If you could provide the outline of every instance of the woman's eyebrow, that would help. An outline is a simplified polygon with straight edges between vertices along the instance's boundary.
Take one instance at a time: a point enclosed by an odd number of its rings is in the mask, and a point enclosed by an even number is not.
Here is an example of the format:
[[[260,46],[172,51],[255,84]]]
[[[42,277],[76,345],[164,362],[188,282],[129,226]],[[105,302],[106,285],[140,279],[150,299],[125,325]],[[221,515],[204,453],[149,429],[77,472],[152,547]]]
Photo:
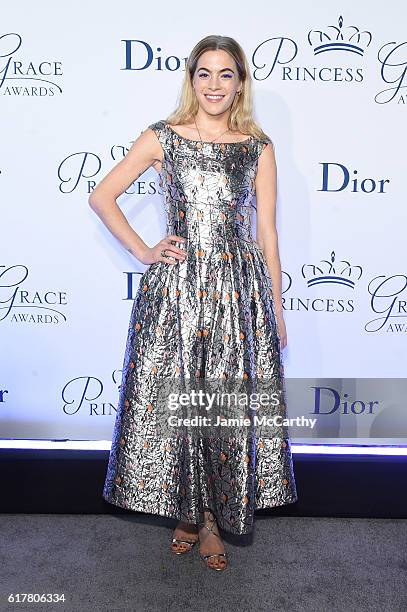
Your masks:
[[[220,72],[229,71],[234,73],[233,69],[229,68],[224,68],[218,71]],[[198,70],[207,70],[205,71],[210,72],[212,71],[206,68],[201,66]]]

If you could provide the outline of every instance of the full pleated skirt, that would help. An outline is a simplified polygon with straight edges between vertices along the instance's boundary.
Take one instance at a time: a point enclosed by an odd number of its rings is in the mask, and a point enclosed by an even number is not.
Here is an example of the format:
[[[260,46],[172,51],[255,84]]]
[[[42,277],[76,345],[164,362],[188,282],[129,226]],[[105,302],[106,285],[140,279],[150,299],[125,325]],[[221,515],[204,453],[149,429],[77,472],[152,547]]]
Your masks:
[[[283,367],[273,305],[271,281],[263,253],[254,241],[234,241],[229,244],[224,242],[221,249],[200,244],[188,244],[186,261],[173,265],[161,262],[150,265],[142,275],[131,313],[124,359],[118,405],[103,495],[106,501],[127,509],[170,517],[197,524],[201,519],[203,509],[209,508],[215,513],[219,527],[236,535],[251,532],[255,510],[296,502],[297,496],[289,438],[285,426],[277,427],[273,436],[259,436],[255,431],[205,437],[165,432],[157,433],[157,399],[159,386],[164,379],[179,384],[182,380],[202,382],[208,380],[217,382],[263,380],[268,381],[270,391],[275,390],[282,399],[276,410],[283,418],[286,414]]]

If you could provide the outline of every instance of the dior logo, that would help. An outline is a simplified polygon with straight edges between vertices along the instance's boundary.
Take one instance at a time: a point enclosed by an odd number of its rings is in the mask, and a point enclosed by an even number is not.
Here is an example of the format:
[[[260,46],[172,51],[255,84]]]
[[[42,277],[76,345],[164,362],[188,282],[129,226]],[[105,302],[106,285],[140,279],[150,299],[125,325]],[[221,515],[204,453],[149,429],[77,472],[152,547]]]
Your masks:
[[[160,71],[166,70],[171,71],[176,71],[181,69],[185,70],[187,58],[180,58],[174,55],[163,57],[161,54],[162,48],[158,47],[154,50],[148,42],[141,40],[127,39],[123,39],[125,47],[125,66],[122,70],[131,70],[140,71],[145,70],[151,67],[155,70]]]
[[[378,178],[366,178],[360,179],[358,176],[358,170],[351,170],[341,163],[335,162],[322,162],[322,187],[316,191],[332,192],[349,191],[353,193],[386,193],[385,188],[386,184],[390,183],[390,179]],[[350,178],[352,173],[354,178]]]
[[[379,403],[378,400],[356,400],[350,401],[348,393],[343,393],[342,397],[336,389],[328,387],[310,387],[315,390],[314,397],[314,407],[313,414],[319,414],[328,415],[339,411],[342,415],[347,415],[351,414],[355,415],[362,414],[374,414],[374,407],[378,407]]]

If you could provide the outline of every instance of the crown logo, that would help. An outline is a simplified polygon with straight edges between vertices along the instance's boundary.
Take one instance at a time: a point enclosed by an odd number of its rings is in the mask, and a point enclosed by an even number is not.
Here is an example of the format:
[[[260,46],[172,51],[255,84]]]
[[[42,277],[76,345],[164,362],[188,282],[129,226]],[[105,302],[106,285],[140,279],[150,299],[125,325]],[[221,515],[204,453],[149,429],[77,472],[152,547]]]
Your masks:
[[[343,27],[343,17],[339,15],[338,26],[330,25],[326,28],[326,32],[319,30],[311,30],[308,34],[308,41],[310,45],[314,47],[314,55],[329,51],[344,51],[354,53],[363,56],[365,50],[369,45],[372,39],[372,34],[367,31],[361,31],[355,26],[349,26]]]
[[[335,264],[335,251],[331,252],[330,260],[321,260],[320,265],[308,264],[303,264],[301,271],[304,279],[308,278],[307,283],[308,287],[321,284],[339,284],[344,285],[353,289],[355,286],[355,281],[359,280],[362,275],[362,268],[359,266],[351,266],[350,261],[342,260]]]

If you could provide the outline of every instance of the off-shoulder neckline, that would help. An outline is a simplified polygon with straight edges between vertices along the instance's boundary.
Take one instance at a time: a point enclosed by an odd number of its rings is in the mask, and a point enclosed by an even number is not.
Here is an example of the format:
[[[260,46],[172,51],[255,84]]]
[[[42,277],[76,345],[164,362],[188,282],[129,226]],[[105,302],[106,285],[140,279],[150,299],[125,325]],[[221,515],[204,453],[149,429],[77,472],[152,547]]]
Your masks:
[[[230,145],[243,144],[247,143],[254,138],[252,137],[254,136],[250,136],[246,139],[242,141],[226,142],[217,142],[207,141],[195,140],[187,138],[181,135],[172,128],[167,122],[163,121],[162,123],[174,134],[183,140],[187,141],[187,142],[207,144],[218,145]]]

